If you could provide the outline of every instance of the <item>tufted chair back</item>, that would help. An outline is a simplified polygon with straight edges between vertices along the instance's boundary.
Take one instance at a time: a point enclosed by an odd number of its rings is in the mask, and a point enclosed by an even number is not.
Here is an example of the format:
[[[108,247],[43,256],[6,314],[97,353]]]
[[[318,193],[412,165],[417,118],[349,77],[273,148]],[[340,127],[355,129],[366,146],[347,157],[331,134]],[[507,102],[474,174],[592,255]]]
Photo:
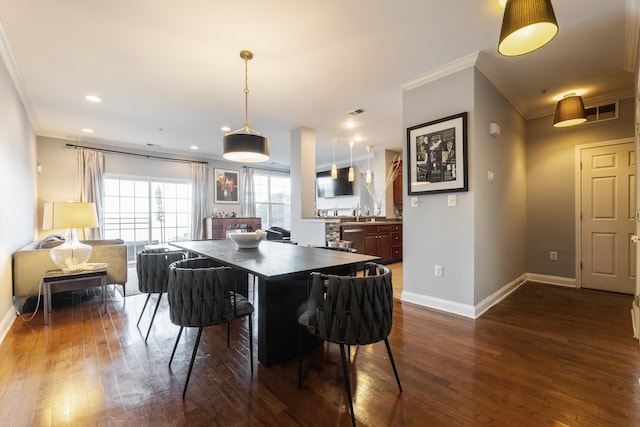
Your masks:
[[[234,312],[232,299],[234,295],[232,291],[230,272],[232,268],[215,266],[211,260],[206,258],[194,258],[173,263],[169,268],[169,279],[168,296],[170,311],[170,318],[173,324],[185,327],[204,327],[228,322],[234,318]]]
[[[168,266],[174,262],[185,259],[185,253],[180,251],[150,252],[144,251],[137,254],[137,263],[136,267],[138,278],[138,285],[141,292],[146,293],[162,293],[167,292],[168,284]]]
[[[386,266],[375,264],[369,264],[365,270],[365,276],[347,276],[327,275],[316,273],[311,274],[311,287],[307,310],[308,318],[307,327],[311,334],[326,341],[340,344],[355,345],[363,345],[382,341],[390,334],[392,324],[393,294],[391,272]]]

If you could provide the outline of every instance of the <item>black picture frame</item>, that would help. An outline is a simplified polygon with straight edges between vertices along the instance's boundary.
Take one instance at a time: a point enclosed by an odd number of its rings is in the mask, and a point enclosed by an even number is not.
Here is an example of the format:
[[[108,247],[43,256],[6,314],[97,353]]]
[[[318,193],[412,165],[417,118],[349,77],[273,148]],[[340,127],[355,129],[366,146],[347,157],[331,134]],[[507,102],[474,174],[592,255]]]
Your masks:
[[[434,193],[457,192],[468,191],[467,150],[467,112],[465,112],[407,128],[408,182],[408,195],[414,195]]]
[[[240,188],[239,181],[239,172],[230,170],[219,169],[215,169],[214,182],[215,186],[214,193],[214,199],[215,203],[239,203],[239,192]]]

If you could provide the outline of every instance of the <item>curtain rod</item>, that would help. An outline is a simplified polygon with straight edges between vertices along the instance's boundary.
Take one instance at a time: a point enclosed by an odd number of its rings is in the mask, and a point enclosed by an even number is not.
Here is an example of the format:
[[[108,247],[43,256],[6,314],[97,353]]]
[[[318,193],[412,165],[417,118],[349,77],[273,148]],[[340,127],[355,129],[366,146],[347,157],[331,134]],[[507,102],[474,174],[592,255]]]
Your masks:
[[[109,149],[98,148],[90,147],[67,143],[65,147],[78,148],[82,148],[111,153],[127,155],[134,156],[144,157],[148,159],[153,159],[170,161],[184,163],[191,163],[208,164],[208,161],[201,161],[181,159],[151,155],[121,151]]]
[[[245,166],[247,165],[241,167],[244,169],[251,168],[251,169],[262,170],[266,171],[273,172],[290,173],[290,171],[282,169],[275,169],[263,167],[255,166]]]

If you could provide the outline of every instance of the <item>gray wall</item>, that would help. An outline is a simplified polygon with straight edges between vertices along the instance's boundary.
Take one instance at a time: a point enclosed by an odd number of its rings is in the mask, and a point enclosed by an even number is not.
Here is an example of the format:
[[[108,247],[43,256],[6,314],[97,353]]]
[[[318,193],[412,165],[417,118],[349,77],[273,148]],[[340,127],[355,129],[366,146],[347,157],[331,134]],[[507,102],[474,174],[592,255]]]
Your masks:
[[[403,100],[404,128],[462,112],[468,111],[468,131],[467,150],[469,177],[469,191],[457,193],[457,207],[447,207],[447,194],[419,195],[419,207],[411,207],[410,197],[404,193],[404,263],[403,298],[442,307],[459,305],[473,307],[525,273],[525,233],[526,229],[524,119],[489,81],[476,68],[472,67],[405,92]],[[493,122],[501,125],[501,135],[494,137],[489,134],[489,125]],[[434,277],[434,264],[444,264],[444,278]],[[487,179],[487,171],[495,172],[495,180],[491,183]]]
[[[403,292],[465,304],[474,304],[474,247],[475,243],[474,224],[475,206],[474,208],[475,186],[474,182],[470,182],[469,191],[457,193],[457,208],[447,208],[447,194],[434,194],[418,196],[420,202],[418,207],[411,207],[411,201],[406,190],[403,191]],[[403,129],[463,112],[468,112],[468,130],[473,128],[474,118],[474,68],[469,68],[441,79],[404,92],[403,97]],[[471,130],[468,134],[468,157],[472,158],[476,149],[475,135]],[[434,264],[444,265],[444,278],[434,277]],[[403,175],[406,184],[408,161],[403,161]],[[407,146],[403,150],[403,158],[407,160]],[[402,138],[406,143],[406,134]],[[470,169],[474,168],[471,162]]]
[[[576,278],[575,230],[576,226],[575,215],[575,147],[579,145],[634,137],[634,98],[620,100],[619,119],[586,124],[567,128],[553,128],[553,115],[527,121],[526,146],[526,174],[527,182],[526,193],[528,217],[527,222],[527,272],[569,278]],[[552,250],[558,252],[558,261],[550,261],[548,253]]]
[[[474,92],[474,114],[472,163],[470,179],[475,193],[474,229],[475,233],[474,258],[475,269],[474,282],[474,304],[478,303],[504,286],[526,273],[525,256],[526,235],[525,158],[525,122],[523,118],[482,73],[476,70]],[[491,122],[499,124],[501,130],[500,135],[490,136],[489,128]],[[489,182],[487,176],[489,171],[495,172],[494,182]]]
[[[36,149],[35,136],[28,118],[4,63],[0,60],[0,202],[0,291],[0,341],[15,318],[12,306],[12,256],[13,252],[33,240],[35,229],[36,171]]]

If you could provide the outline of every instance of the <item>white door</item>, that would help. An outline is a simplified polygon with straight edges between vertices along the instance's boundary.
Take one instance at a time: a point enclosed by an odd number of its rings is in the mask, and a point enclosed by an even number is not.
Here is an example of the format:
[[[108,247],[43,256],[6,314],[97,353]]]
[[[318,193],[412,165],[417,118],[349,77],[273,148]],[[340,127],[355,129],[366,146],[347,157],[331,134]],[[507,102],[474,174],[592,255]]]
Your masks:
[[[582,275],[582,287],[601,290],[633,294],[635,290],[636,262],[636,248],[630,240],[636,229],[635,220],[636,166],[635,143],[631,142],[592,148],[586,148],[581,151],[581,208],[582,218],[581,231]]]

